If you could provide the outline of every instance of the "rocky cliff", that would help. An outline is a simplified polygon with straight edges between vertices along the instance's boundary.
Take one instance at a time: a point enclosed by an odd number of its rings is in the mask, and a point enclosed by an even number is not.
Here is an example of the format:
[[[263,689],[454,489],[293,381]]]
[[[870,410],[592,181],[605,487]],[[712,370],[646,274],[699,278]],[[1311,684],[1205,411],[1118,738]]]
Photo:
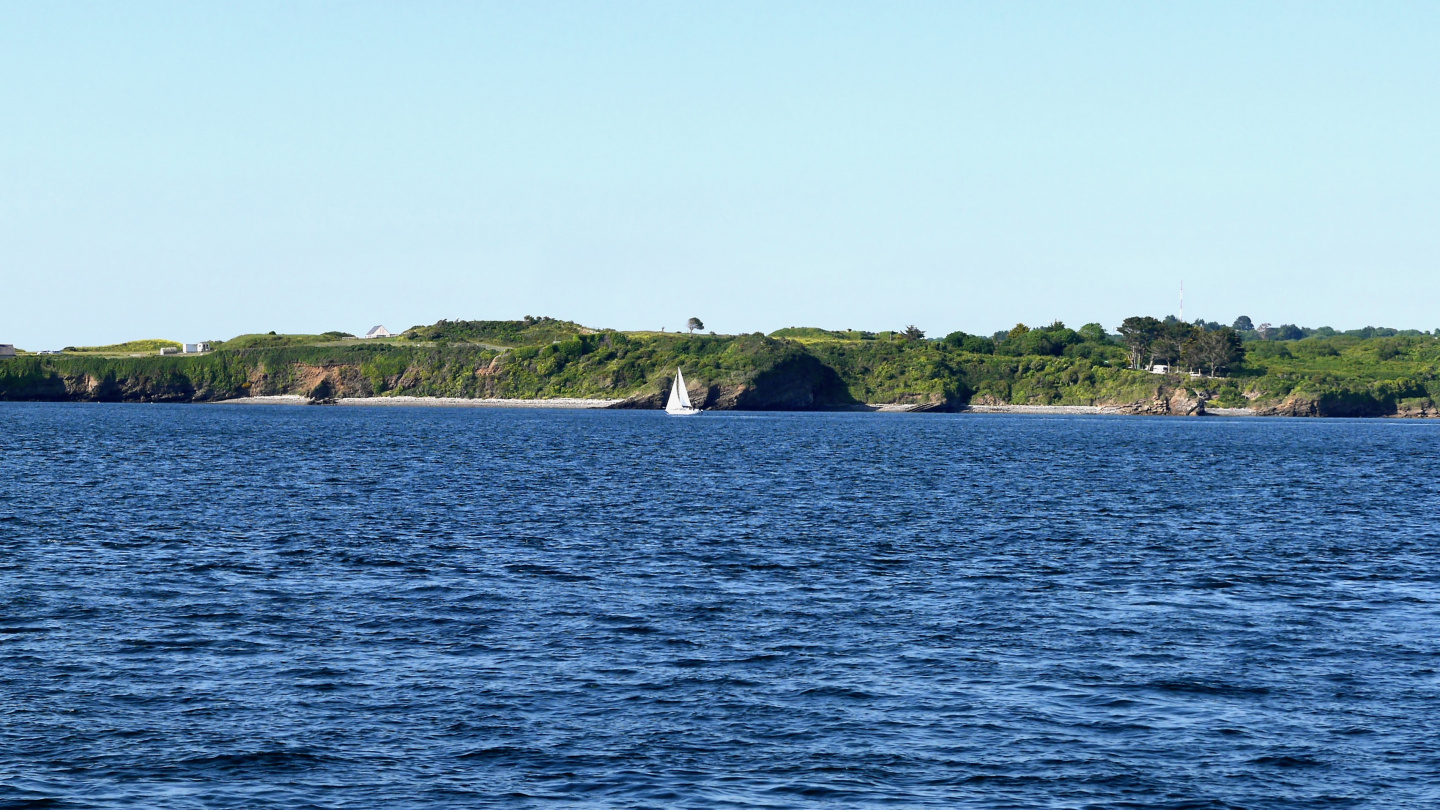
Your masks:
[[[797,355],[731,382],[708,384],[691,381],[686,389],[694,406],[710,410],[809,410],[857,405],[835,371],[823,365],[815,358],[804,355]],[[622,409],[664,409],[669,389],[664,387],[638,393],[611,407]]]

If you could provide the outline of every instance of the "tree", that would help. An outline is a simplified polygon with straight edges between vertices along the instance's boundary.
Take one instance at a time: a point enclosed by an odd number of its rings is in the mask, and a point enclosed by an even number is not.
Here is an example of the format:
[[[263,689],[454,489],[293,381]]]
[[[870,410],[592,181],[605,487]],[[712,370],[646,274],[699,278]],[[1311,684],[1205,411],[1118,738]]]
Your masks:
[[[957,350],[982,354],[995,354],[995,344],[992,339],[980,336],[970,335],[962,331],[958,331],[949,334],[943,339],[942,343]]]
[[[1029,327],[1022,323],[1017,323],[1018,324],[1008,332],[1005,337],[1006,340],[1010,340],[1015,339],[1031,331]]]
[[[1243,358],[1244,350],[1239,334],[1233,329],[1223,328],[1218,330],[1199,332],[1185,344],[1184,353],[1187,362],[1202,367],[1208,367],[1212,377],[1232,366]]]
[[[1163,360],[1167,366],[1186,365],[1185,346],[1200,329],[1177,319],[1164,323],[1152,346],[1152,356]]]
[[[1254,331],[1254,324],[1249,316],[1242,315],[1236,319],[1232,328],[1236,331]]]
[[[1135,316],[1126,319],[1118,329],[1129,353],[1132,368],[1139,369],[1142,360],[1148,356],[1153,364],[1153,347],[1160,334],[1162,327],[1161,321],[1149,316]]]
[[[689,332],[693,334],[694,331],[698,329],[704,329],[704,323],[698,318],[692,317],[688,319],[687,326]]]
[[[1271,325],[1267,322],[1259,325],[1256,330],[1262,340],[1267,340],[1270,338],[1271,330]]]
[[[924,339],[925,335],[925,332],[914,325],[908,325],[903,332],[903,337],[907,340],[915,341]]]
[[[1084,325],[1078,330],[1078,334],[1086,341],[1096,343],[1103,343],[1108,342],[1108,337],[1103,327],[1098,323],[1089,323]]]

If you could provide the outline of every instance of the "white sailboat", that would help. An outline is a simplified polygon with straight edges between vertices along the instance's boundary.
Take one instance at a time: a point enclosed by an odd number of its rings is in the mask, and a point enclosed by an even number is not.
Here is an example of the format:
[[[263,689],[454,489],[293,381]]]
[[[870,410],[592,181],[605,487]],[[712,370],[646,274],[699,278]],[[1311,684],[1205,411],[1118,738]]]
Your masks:
[[[665,409],[668,414],[677,416],[694,415],[700,413],[700,409],[692,407],[691,402],[688,396],[681,371],[677,367],[677,373],[673,383]]]

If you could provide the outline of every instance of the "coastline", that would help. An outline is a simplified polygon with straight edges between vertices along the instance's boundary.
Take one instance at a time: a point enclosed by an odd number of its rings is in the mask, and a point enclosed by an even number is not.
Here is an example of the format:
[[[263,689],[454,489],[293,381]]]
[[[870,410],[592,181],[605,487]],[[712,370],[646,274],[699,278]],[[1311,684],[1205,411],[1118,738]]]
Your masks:
[[[1258,416],[1254,408],[1233,408],[1211,407],[1206,406],[1206,415],[1244,417],[1249,417]]]
[[[535,408],[581,409],[600,409],[607,408],[623,400],[565,398],[541,399],[512,399],[398,396],[385,397],[357,397],[336,399],[333,404],[340,406],[392,406]],[[310,399],[300,395],[273,395],[222,400],[206,404],[219,405],[309,405]]]
[[[1118,411],[1097,406],[1066,406],[1044,405],[971,405],[966,407],[960,412],[983,414],[992,413],[1015,414],[1050,415],[1061,414],[1088,414],[1093,415],[1110,413],[1118,415]]]
[[[552,398],[548,399],[519,399],[395,396],[339,398],[331,404],[341,406],[364,407],[370,406],[533,408],[569,409],[607,409],[625,400],[617,399]],[[1049,405],[975,405],[964,407],[958,412],[964,414],[1094,415],[1129,415],[1114,407],[1101,406]],[[203,404],[216,405],[309,405],[311,400],[301,395],[271,395],[215,401]],[[867,404],[850,410],[873,413],[912,413],[935,412],[933,406],[906,404]],[[1255,416],[1255,410],[1248,408],[1214,408],[1206,408],[1206,415],[1238,417]]]
[[[0,359],[0,400],[178,403],[237,399],[237,404],[299,404],[312,398],[343,405],[533,408],[659,408],[677,368],[691,374],[696,351],[716,360],[695,381],[701,404],[715,409],[1059,415],[1250,416],[1369,418],[1440,418],[1440,335],[1410,330],[1358,330],[1357,334],[1304,338],[1293,355],[1284,341],[1249,341],[1243,375],[1208,377],[1137,369],[1117,338],[1090,330],[1091,338],[1066,328],[1042,329],[1048,347],[955,333],[939,340],[900,340],[895,334],[791,328],[766,335],[703,335],[618,332],[547,318],[518,321],[442,321],[408,331],[406,338],[348,339],[341,333],[240,335],[203,352],[131,357],[146,341]],[[1087,347],[1072,355],[1054,353],[1059,344]]]
[[[1105,415],[1145,415],[1141,414],[1128,413],[1115,406],[1058,406],[1036,405],[976,405],[966,406],[962,413],[995,413],[1018,414],[1082,414]],[[1211,416],[1246,417],[1257,415],[1253,408],[1227,408],[1206,406],[1204,415]]]

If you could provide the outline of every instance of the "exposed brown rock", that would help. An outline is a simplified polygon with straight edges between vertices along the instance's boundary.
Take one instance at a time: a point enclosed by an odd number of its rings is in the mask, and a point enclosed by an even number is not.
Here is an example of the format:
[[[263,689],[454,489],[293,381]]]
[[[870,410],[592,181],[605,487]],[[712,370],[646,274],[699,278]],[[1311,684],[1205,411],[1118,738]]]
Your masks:
[[[1205,412],[1205,401],[1195,391],[1182,387],[1170,388],[1160,385],[1152,398],[1135,402],[1112,405],[1106,408],[1120,414],[1173,416],[1203,416]]]
[[[1315,417],[1321,415],[1319,402],[1314,398],[1301,395],[1292,395],[1277,403],[1254,406],[1256,415],[1265,416]]]

